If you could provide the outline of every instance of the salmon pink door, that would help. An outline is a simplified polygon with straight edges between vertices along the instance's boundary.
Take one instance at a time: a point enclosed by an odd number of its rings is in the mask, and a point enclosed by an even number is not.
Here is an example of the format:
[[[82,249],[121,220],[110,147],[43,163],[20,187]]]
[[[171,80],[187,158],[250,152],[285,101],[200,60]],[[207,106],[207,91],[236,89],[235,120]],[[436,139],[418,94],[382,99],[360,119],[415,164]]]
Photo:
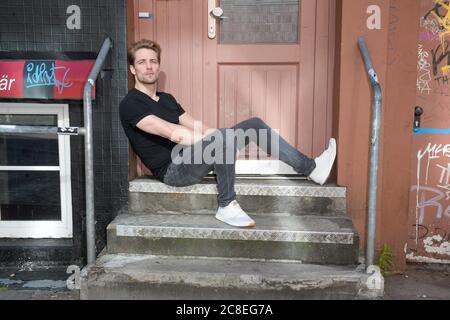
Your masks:
[[[144,38],[156,40],[162,47],[161,76],[158,86],[159,90],[172,93],[185,109],[196,118],[213,127],[228,127],[252,117],[259,117],[276,130],[288,141],[309,156],[317,156],[325,147],[331,135],[335,26],[335,0],[170,0],[128,0],[128,27],[129,43]],[[290,168],[271,161],[247,161],[250,148],[241,153],[236,172],[242,174],[278,174],[293,173]],[[137,160],[137,172],[131,172],[132,176],[148,173]]]

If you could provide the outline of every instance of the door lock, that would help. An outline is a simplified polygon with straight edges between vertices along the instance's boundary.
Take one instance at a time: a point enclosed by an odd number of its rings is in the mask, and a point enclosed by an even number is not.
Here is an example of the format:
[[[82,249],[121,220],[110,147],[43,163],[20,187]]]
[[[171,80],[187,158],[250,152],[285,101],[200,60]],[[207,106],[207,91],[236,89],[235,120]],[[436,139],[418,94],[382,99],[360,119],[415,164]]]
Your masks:
[[[419,129],[421,126],[421,116],[423,115],[424,111],[420,106],[416,106],[415,110],[414,125],[414,129]]]

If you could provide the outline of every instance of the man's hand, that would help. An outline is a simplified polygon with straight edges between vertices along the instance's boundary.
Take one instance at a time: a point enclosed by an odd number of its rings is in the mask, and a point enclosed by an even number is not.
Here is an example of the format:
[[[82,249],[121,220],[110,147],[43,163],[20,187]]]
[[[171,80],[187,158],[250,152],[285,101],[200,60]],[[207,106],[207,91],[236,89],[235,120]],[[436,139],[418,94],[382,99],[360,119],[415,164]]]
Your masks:
[[[197,138],[200,134],[201,138],[203,138],[211,134],[217,130],[216,128],[210,128],[200,121],[195,119],[190,115],[186,112],[181,116],[179,118],[179,124],[184,127],[193,131],[195,135],[195,138],[193,139],[194,143],[202,139]]]
[[[203,138],[215,132],[216,131],[218,130],[215,128],[205,128],[207,129],[203,130]]]

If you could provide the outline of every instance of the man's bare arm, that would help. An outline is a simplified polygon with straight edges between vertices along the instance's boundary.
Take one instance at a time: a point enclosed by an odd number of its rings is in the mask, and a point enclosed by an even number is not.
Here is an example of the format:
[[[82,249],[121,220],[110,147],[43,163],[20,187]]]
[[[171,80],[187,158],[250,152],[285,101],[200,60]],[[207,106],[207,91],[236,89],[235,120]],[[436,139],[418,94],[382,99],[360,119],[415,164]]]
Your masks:
[[[160,136],[168,139],[178,144],[191,145],[198,141],[202,139],[203,135],[200,133],[195,134],[193,130],[189,128],[182,125],[178,125],[164,120],[154,115],[151,115],[144,118],[140,121],[136,125],[139,129],[148,133]]]
[[[195,119],[189,114],[186,111],[184,114],[179,117],[179,121],[180,125],[181,125],[192,130],[199,130],[202,135],[205,136],[215,131],[217,129],[213,128],[210,128],[200,121]]]

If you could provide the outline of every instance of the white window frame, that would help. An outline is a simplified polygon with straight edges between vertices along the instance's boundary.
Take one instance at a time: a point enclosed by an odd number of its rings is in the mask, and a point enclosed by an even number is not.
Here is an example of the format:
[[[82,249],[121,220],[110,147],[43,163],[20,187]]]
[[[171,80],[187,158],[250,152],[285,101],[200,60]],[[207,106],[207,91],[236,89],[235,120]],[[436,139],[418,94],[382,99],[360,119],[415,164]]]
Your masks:
[[[59,166],[0,166],[0,171],[38,171],[42,172],[59,171],[60,175],[61,221],[0,221],[0,238],[72,238],[73,234],[72,209],[71,176],[70,141],[70,136],[58,135],[59,159]],[[57,115],[57,123],[58,127],[69,127],[69,108],[67,104],[47,104],[25,103],[0,103],[0,114],[28,114]]]

